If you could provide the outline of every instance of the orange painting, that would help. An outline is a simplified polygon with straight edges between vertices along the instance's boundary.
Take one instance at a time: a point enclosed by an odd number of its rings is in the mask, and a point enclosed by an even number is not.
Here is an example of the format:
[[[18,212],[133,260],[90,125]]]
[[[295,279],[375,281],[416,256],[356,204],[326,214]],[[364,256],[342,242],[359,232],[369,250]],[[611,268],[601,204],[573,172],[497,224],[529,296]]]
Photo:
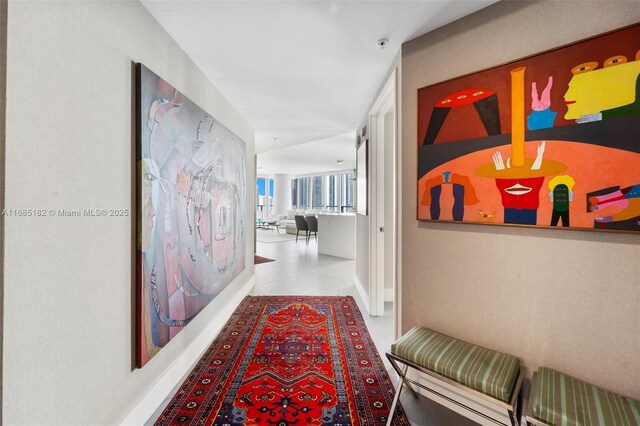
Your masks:
[[[418,220],[484,223],[640,232],[640,24],[487,70],[420,89],[418,93]]]

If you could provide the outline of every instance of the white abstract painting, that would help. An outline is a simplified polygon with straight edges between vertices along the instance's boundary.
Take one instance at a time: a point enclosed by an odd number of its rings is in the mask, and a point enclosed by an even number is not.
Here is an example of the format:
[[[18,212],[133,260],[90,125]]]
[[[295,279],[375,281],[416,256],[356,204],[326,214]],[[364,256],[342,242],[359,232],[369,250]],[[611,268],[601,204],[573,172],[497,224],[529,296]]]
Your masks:
[[[137,313],[138,317],[137,361],[139,368],[145,364],[180,331],[245,268],[246,198],[246,157],[245,142],[145,66],[137,64],[137,213]]]

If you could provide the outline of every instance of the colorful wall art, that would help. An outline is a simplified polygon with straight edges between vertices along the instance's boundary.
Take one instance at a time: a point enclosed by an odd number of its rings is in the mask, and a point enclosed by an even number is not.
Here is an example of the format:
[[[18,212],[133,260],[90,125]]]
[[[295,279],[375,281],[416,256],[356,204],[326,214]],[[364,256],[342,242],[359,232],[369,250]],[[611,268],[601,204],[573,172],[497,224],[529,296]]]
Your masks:
[[[629,27],[489,69],[419,89],[418,94],[418,220],[466,222],[640,232],[640,23]]]
[[[246,153],[243,141],[168,83],[139,63],[137,69],[137,264],[137,366],[142,367],[177,334],[245,268],[246,188]]]

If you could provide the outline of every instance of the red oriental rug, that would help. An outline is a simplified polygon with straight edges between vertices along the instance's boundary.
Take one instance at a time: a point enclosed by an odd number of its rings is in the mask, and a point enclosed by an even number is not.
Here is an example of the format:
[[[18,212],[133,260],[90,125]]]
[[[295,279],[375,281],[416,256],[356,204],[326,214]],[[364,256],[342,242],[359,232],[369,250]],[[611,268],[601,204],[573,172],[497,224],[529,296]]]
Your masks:
[[[393,386],[354,299],[350,297],[248,296],[243,301],[192,371],[157,421],[157,425],[182,424],[196,425],[263,426],[359,425],[376,426],[385,424],[393,398]],[[399,404],[393,424],[397,426],[409,426],[408,420]]]

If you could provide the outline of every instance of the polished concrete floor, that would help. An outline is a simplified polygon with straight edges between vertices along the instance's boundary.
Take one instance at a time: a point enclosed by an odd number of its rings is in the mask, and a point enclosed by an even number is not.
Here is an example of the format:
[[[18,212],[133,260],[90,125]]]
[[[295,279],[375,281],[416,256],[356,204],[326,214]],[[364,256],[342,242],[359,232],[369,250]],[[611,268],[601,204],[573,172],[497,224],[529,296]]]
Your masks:
[[[270,234],[276,231],[258,230],[256,254],[276,260],[255,266],[256,284],[252,294],[259,295],[350,295],[355,298],[366,322],[370,333],[383,359],[394,384],[397,384],[397,376],[384,355],[393,341],[393,333],[392,302],[385,303],[385,316],[370,317],[355,287],[355,261],[336,257],[317,254],[317,242],[312,238],[308,245],[303,239],[280,242],[260,242],[270,240]],[[476,423],[421,396],[415,397],[405,389],[401,395],[401,402],[412,424],[418,426],[472,426]]]

